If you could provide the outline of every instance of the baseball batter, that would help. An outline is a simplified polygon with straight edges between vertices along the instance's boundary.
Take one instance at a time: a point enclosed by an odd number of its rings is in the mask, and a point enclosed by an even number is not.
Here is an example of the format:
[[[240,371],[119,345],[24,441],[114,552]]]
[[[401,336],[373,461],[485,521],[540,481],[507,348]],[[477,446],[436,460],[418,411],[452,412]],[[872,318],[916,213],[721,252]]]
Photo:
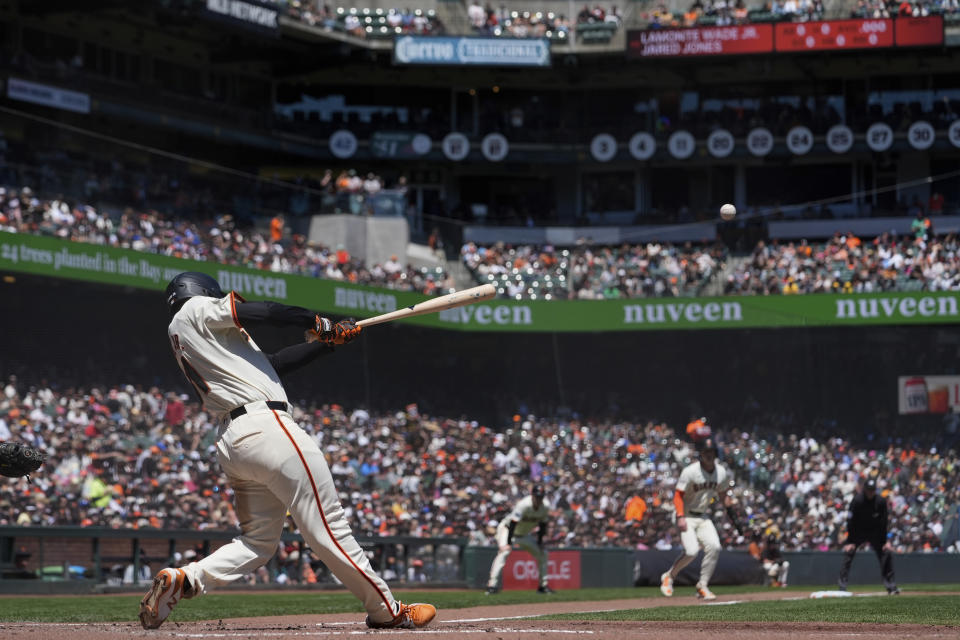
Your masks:
[[[280,377],[333,350],[333,346],[351,342],[361,331],[350,321],[334,323],[308,310],[272,302],[246,303],[237,293],[224,294],[215,280],[206,274],[189,272],[176,276],[165,290],[172,317],[167,333],[177,362],[208,410],[221,418],[216,444],[218,460],[233,488],[241,535],[203,559],[180,568],[161,569],[141,604],[139,617],[144,628],[159,628],[180,598],[190,598],[242,577],[266,563],[275,553],[288,509],[307,543],[332,572],[363,603],[370,628],[426,626],[437,612],[430,604],[404,605],[395,599],[385,582],[373,571],[364,552],[354,538],[343,512],[328,466],[316,441],[293,421]],[[244,327],[257,323],[307,329],[308,340],[272,354],[263,353]]]
[[[547,569],[548,565],[548,554],[543,545],[543,539],[546,533],[550,509],[550,505],[544,498],[543,486],[533,485],[530,494],[519,500],[512,511],[498,524],[495,536],[499,550],[492,564],[486,594],[498,593],[500,578],[513,544],[530,553],[536,560],[538,564],[539,584],[537,592],[547,594],[554,592],[548,585]],[[536,535],[532,534],[536,527]]]
[[[674,562],[670,569],[661,575],[661,592],[668,597],[673,595],[673,582],[681,570],[694,560],[702,546],[704,553],[699,580],[696,584],[697,597],[710,601],[717,597],[709,590],[709,583],[716,566],[720,549],[720,541],[712,519],[712,503],[722,495],[726,506],[732,504],[728,495],[731,477],[727,469],[716,461],[717,451],[715,443],[711,437],[698,442],[699,460],[683,468],[677,483],[674,498],[677,525],[681,532],[682,553]]]

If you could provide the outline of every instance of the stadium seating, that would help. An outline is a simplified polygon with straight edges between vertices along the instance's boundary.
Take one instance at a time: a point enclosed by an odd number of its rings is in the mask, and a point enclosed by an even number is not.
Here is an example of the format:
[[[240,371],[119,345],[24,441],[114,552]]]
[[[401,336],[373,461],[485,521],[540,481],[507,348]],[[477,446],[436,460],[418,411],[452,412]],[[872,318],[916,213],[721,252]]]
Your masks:
[[[461,248],[461,260],[477,283],[493,283],[501,296],[517,299],[592,299],[695,296],[723,293],[735,295],[934,290],[960,290],[960,245],[954,235],[919,240],[911,236],[899,237],[886,234],[865,242],[848,233],[839,233],[826,243],[757,244],[750,257],[734,259],[723,245],[677,247],[665,242],[607,247],[586,245],[564,248],[498,244],[486,247],[468,243]],[[231,216],[200,223],[152,212],[140,214],[128,211],[116,219],[80,201],[38,199],[29,189],[3,189],[0,193],[0,230],[55,236],[82,242],[101,243],[181,257],[248,265],[323,278],[437,294],[455,289],[454,279],[441,268],[410,267],[384,269],[384,265],[365,265],[349,256],[343,261],[331,247],[308,245],[300,234],[277,243],[261,230],[236,228]]]
[[[573,419],[517,415],[501,424],[485,426],[466,417],[451,418],[424,414],[413,404],[400,411],[375,412],[332,405],[293,408],[293,416],[308,432],[322,434],[334,456],[330,466],[353,530],[359,535],[464,536],[472,545],[491,545],[496,522],[504,515],[504,497],[518,497],[524,477],[541,481],[558,510],[546,539],[550,547],[648,546],[666,550],[676,545],[671,496],[679,470],[694,454],[682,431],[664,423]],[[52,456],[29,485],[25,479],[0,484],[0,524],[234,530],[237,524],[228,481],[211,459],[218,423],[194,401],[167,390],[123,384],[94,388],[50,389],[39,370],[34,381],[5,375],[0,385],[0,438],[24,441],[47,449]],[[872,444],[869,450],[825,427],[802,426],[805,436],[790,435],[797,426],[782,416],[757,415],[754,433],[740,431],[720,441],[720,459],[733,471],[738,510],[748,536],[756,530],[782,535],[782,547],[791,550],[833,550],[845,524],[845,508],[863,477],[875,477],[891,508],[890,541],[897,551],[957,551],[953,539],[941,539],[934,530],[947,530],[949,515],[938,487],[956,487],[960,470],[955,456],[913,443]],[[745,546],[748,540],[724,520],[719,531],[724,547]],[[635,496],[648,504],[640,520],[626,518],[626,504]],[[437,483],[432,470],[445,465],[443,480]],[[586,441],[591,455],[581,455]],[[166,491],[155,489],[159,477]]]
[[[953,235],[921,242],[912,238],[901,239],[885,234],[869,242],[862,242],[851,234],[837,234],[830,242],[817,244],[793,243],[768,245],[761,243],[754,251],[752,257],[740,263],[727,278],[724,292],[747,294],[794,294],[830,292],[861,293],[884,291],[955,290],[960,287],[960,267],[956,258],[957,240]]]
[[[437,20],[436,12],[432,9],[426,11],[421,9],[409,10],[375,8],[337,7],[333,21],[327,23],[335,30],[347,33],[358,37],[388,39],[398,34],[411,33],[422,35],[438,34],[443,32]]]
[[[303,235],[273,239],[269,231],[238,225],[232,216],[226,215],[202,222],[165,215],[155,211],[138,213],[129,208],[117,217],[78,201],[68,203],[67,199],[41,200],[28,188],[4,188],[0,189],[0,231],[54,236],[80,242],[102,244],[197,260],[209,260],[283,272],[432,294],[444,293],[453,289],[453,280],[442,268],[414,267],[410,265],[366,264],[338,248],[308,243]]]

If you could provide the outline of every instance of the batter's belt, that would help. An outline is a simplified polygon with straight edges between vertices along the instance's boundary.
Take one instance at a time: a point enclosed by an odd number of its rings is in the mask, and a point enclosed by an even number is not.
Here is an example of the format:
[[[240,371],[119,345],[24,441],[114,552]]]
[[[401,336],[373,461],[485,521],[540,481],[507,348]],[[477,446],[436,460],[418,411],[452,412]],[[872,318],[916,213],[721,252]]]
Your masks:
[[[287,411],[288,407],[287,403],[282,401],[266,401],[267,408],[279,411]],[[242,405],[235,408],[229,412],[230,419],[235,420],[247,413],[246,405]]]

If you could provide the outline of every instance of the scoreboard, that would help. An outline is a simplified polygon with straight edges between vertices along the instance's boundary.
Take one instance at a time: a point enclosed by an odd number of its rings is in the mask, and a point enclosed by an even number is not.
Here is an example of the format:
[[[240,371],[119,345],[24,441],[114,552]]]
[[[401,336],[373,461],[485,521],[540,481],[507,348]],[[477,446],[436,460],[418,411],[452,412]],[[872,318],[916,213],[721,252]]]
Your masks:
[[[760,23],[747,25],[641,30],[631,30],[627,36],[627,55],[632,58],[759,54],[763,53],[855,50],[942,45],[944,41],[943,16],[929,16],[924,18],[894,19],[855,19],[805,22]]]

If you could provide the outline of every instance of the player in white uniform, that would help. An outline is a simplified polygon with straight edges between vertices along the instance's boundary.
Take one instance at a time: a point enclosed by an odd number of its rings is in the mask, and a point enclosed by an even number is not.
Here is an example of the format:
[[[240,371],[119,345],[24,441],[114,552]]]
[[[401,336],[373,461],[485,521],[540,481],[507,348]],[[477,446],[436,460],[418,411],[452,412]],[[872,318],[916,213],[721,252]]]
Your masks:
[[[165,290],[172,317],[168,332],[176,360],[208,410],[221,418],[216,446],[219,463],[227,475],[234,493],[241,535],[198,562],[161,570],[141,603],[139,618],[144,628],[159,628],[180,598],[190,598],[242,577],[268,562],[277,548],[288,509],[309,547],[353,594],[363,602],[370,628],[425,626],[437,613],[430,604],[404,605],[395,599],[385,582],[374,572],[364,552],[354,538],[342,508],[330,472],[318,443],[292,420],[280,375],[296,369],[356,337],[361,330],[348,320],[335,324],[308,310],[272,302],[247,303],[235,293],[224,295],[215,279],[205,274],[188,272],[176,276]],[[256,323],[307,329],[308,340],[270,355],[262,353],[244,327]]]
[[[546,532],[550,506],[544,498],[543,486],[533,485],[530,495],[519,500],[512,511],[498,524],[495,537],[499,551],[492,564],[486,594],[498,593],[500,578],[513,544],[530,553],[538,561],[539,584],[537,592],[545,594],[554,593],[548,584],[547,570],[548,564],[548,553],[542,544]],[[537,527],[536,538],[532,532]]]
[[[728,494],[731,476],[725,467],[716,461],[717,449],[712,437],[698,442],[699,460],[684,468],[677,483],[674,499],[678,528],[680,529],[683,552],[674,562],[671,568],[661,576],[661,592],[668,597],[673,595],[673,582],[681,570],[696,558],[702,545],[704,552],[699,581],[695,584],[698,597],[705,600],[712,600],[717,597],[709,590],[709,583],[716,566],[720,550],[720,541],[712,519],[713,503],[722,496],[726,507],[732,504]]]

